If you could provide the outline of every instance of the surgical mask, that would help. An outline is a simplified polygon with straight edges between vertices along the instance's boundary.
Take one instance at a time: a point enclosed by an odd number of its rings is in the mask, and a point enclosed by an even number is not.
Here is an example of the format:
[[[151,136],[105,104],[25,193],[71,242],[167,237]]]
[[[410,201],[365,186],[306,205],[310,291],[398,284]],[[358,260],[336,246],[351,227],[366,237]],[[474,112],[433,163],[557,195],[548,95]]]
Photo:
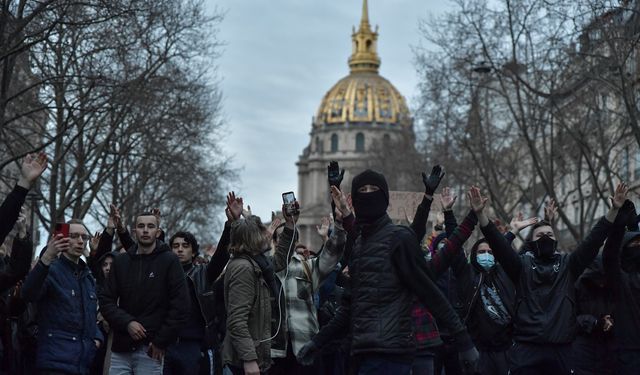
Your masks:
[[[495,264],[495,260],[493,255],[489,253],[480,253],[482,254],[477,254],[476,258],[479,265],[481,266],[486,270],[488,270],[492,268]]]
[[[536,256],[540,258],[548,258],[552,257],[556,250],[557,246],[557,241],[553,239],[546,235],[545,235],[533,242],[532,247]]]

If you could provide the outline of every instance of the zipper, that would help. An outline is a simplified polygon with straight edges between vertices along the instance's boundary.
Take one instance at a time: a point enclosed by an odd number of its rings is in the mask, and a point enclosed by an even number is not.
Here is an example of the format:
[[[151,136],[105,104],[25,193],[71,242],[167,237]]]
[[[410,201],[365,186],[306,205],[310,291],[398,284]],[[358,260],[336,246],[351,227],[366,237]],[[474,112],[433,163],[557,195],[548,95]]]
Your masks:
[[[477,297],[480,290],[480,285],[481,287],[484,276],[484,273],[480,273],[480,278],[478,283],[476,287],[476,291],[474,293],[470,302],[469,308],[465,317],[463,321],[464,324],[466,324],[469,317],[472,309],[475,303]]]

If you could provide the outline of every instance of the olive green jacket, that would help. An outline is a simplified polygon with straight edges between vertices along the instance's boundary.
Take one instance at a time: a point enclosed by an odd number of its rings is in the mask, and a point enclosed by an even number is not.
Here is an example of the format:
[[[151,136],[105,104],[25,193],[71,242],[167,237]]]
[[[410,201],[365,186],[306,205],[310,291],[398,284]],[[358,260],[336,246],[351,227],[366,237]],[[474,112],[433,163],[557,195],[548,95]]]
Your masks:
[[[270,294],[268,287],[262,276],[261,270],[257,263],[247,256],[232,257],[227,266],[224,278],[224,295],[227,314],[226,331],[222,349],[222,358],[224,365],[228,364],[242,368],[244,362],[256,360],[262,372],[266,372],[271,363],[270,353],[271,339],[271,317]]]

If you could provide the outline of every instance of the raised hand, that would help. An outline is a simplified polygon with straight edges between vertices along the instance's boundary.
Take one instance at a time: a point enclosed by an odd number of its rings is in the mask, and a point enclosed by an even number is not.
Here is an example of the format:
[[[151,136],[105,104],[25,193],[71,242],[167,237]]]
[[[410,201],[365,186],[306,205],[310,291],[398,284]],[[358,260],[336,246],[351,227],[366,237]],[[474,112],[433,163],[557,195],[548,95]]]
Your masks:
[[[89,242],[90,253],[92,256],[96,253],[100,239],[100,236],[101,234],[98,230],[91,238]]]
[[[433,196],[433,195],[445,174],[444,170],[439,164],[433,167],[430,175],[427,176],[426,173],[422,172],[423,181],[425,188],[425,194]]]
[[[317,233],[319,234],[323,241],[324,243],[328,240],[330,224],[330,220],[329,217],[322,217],[321,220],[321,224],[316,226]]]
[[[251,206],[247,205],[247,208],[242,210],[242,215],[244,218],[248,218],[252,216]]]
[[[550,200],[546,202],[544,209],[544,220],[549,222],[552,223],[554,222],[557,215],[558,207],[554,199],[550,199]]]
[[[328,177],[329,185],[332,186],[340,187],[340,185],[343,179],[345,171],[344,169],[340,170],[338,164],[339,163],[335,161],[331,161],[328,167]],[[336,174],[336,171],[340,171],[338,172]]]
[[[451,210],[457,198],[457,196],[453,195],[449,187],[444,187],[440,196],[441,206],[442,204],[442,209],[445,211]]]
[[[233,221],[239,219],[242,214],[243,210],[243,201],[241,197],[236,197],[235,192],[228,192],[227,199],[227,207],[232,215]]]
[[[469,203],[472,209],[476,214],[483,212],[484,209],[488,200],[488,198],[482,196],[479,188],[475,186],[471,186],[467,194],[468,200],[469,198]]]
[[[274,215],[273,217],[272,215],[272,220],[268,228],[267,229],[271,237],[275,231],[282,223],[282,219]]]
[[[51,264],[57,257],[59,253],[63,252],[68,250],[70,246],[70,239],[67,237],[64,238],[62,234],[58,234],[51,238],[43,255],[42,256],[41,261],[47,266]]]
[[[624,182],[620,182],[617,186],[614,193],[613,197],[610,197],[611,203],[613,207],[613,208],[617,209],[621,208],[627,198],[628,193],[629,189],[627,185]]]
[[[540,220],[536,217],[525,219],[522,212],[518,212],[518,214],[514,217],[512,219],[509,226],[510,226],[512,233],[517,234],[523,229],[535,224]]]
[[[345,217],[351,214],[351,210],[347,199],[343,193],[335,186],[331,186],[331,197],[334,204],[336,208],[336,220],[338,220],[338,215],[340,215],[340,221]]]
[[[37,154],[28,154],[23,160],[21,167],[21,176],[17,184],[25,188],[29,189],[38,177],[41,176],[44,171],[47,167],[48,162],[48,158],[44,152],[41,152]]]
[[[23,207],[20,212],[18,216],[18,218],[15,225],[18,233],[18,237],[21,238],[26,238],[27,234],[27,221],[26,216],[27,218],[25,206]]]

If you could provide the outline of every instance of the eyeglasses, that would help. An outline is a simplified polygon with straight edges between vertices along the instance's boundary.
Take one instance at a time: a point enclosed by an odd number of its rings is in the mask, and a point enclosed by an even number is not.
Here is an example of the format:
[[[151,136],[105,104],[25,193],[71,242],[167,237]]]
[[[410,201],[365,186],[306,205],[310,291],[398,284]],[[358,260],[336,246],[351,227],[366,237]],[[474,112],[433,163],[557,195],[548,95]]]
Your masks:
[[[69,233],[69,238],[73,239],[77,239],[80,238],[84,241],[88,241],[90,238],[91,237],[87,234],[73,233]]]

